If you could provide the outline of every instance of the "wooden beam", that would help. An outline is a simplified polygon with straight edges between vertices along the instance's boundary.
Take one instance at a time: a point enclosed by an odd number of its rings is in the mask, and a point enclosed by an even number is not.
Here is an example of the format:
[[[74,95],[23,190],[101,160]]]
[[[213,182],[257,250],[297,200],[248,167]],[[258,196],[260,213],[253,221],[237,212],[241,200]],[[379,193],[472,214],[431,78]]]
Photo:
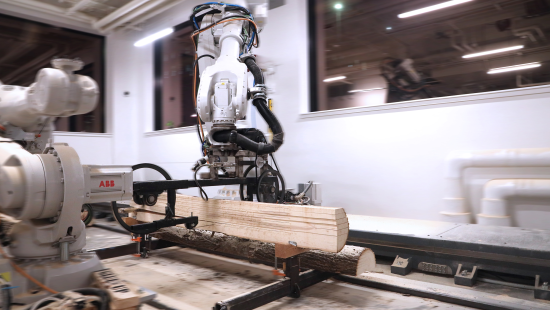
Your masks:
[[[332,208],[313,206],[290,205],[211,199],[207,202],[198,197],[182,195],[177,195],[176,206],[176,216],[185,217],[192,214],[199,217],[199,223],[197,228],[223,233],[234,236],[267,242],[283,244],[292,244],[300,248],[321,250],[336,253],[340,251],[345,245],[349,230],[349,225],[345,211],[341,208]],[[144,222],[149,222],[162,219],[167,201],[165,193],[159,197],[156,205],[151,207],[132,205],[141,209],[137,213],[137,220]]]

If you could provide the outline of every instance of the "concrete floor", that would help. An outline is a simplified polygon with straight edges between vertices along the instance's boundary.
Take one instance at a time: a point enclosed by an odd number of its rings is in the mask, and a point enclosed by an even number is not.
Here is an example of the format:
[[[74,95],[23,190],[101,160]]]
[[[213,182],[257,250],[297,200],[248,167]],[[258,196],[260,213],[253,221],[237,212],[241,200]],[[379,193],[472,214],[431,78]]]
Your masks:
[[[270,267],[212,255],[190,249],[176,248],[170,248],[155,251],[146,259],[129,256],[125,256],[102,261],[106,267],[112,268],[120,277],[138,285],[157,292],[159,301],[176,309],[212,309],[216,302],[250,291],[271,283],[279,278],[272,275]],[[296,299],[286,297],[258,309],[418,309],[470,309],[433,300],[406,295],[328,280],[302,291],[302,298]],[[126,244],[131,240],[128,236],[90,226],[87,230],[87,249],[99,248]]]
[[[216,302],[253,290],[277,280],[271,273],[271,267],[215,256],[188,249],[172,248],[156,251],[149,259],[144,259],[128,256],[104,260],[105,266],[113,269],[120,277],[129,281],[157,292],[162,303],[177,309],[211,309]],[[364,287],[329,280],[304,290],[301,298],[295,299],[286,297],[258,309],[393,309],[469,309],[432,300]]]
[[[155,251],[146,260],[129,255],[102,261],[106,267],[112,268],[120,277],[140,286],[157,292],[159,302],[176,309],[211,309],[216,302],[250,291],[271,283],[279,278],[272,275],[270,267],[203,253],[195,250],[174,247]],[[472,309],[434,300],[349,284],[332,280],[328,280],[304,290],[301,298],[295,299],[286,297],[258,309],[431,309]],[[432,283],[455,287],[452,277],[443,277],[414,271],[405,277],[398,276],[391,274],[388,262],[381,262],[377,267],[377,271],[367,275],[399,281],[424,281],[428,285]],[[130,243],[130,236],[94,227],[89,227],[87,231],[87,249],[110,247]],[[524,300],[534,302],[532,290],[514,288],[500,285],[478,282],[474,288],[461,288],[494,294],[495,298],[505,300]],[[103,224],[119,227],[117,223],[98,220]],[[538,307],[547,305],[550,310],[550,302],[537,302]],[[146,305],[143,309],[154,309]]]

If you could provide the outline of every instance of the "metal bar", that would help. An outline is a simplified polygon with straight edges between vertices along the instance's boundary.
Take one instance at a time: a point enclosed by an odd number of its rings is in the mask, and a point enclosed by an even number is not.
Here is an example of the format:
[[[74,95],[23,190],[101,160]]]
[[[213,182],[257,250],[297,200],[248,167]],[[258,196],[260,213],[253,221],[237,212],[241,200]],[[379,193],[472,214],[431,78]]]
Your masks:
[[[131,233],[127,231],[119,226],[119,227],[112,226],[103,224],[95,223],[90,227],[96,227],[102,229],[111,231],[116,232],[122,234],[128,235]]]
[[[194,180],[159,180],[157,181],[137,181],[133,183],[133,188],[135,192],[144,191],[158,191],[182,189],[193,188],[198,187]],[[248,186],[252,186],[256,184],[256,177],[250,177],[248,178],[221,178],[217,180],[205,179],[197,180],[201,187],[235,185],[243,184]],[[276,181],[277,177],[272,176],[270,177],[266,177],[265,180],[270,181]]]
[[[391,280],[373,277],[367,278],[360,278],[342,275],[335,275],[333,279],[353,284],[405,294],[432,299],[453,304],[470,307],[478,309],[495,310],[509,310],[513,309],[524,310],[522,309],[539,310],[548,309],[547,304],[514,298],[507,298],[505,302],[497,295],[489,293],[484,293],[469,289],[459,288],[420,281],[409,280],[401,278],[395,278]],[[389,279],[393,276],[387,276]]]
[[[198,187],[194,180],[160,180],[158,181],[140,181],[134,182],[133,187],[134,191],[147,190],[166,190],[185,189],[189,188]],[[196,180],[202,187],[216,186],[235,185],[245,184],[247,185],[251,184],[255,184],[256,180],[253,176],[249,178],[221,178],[217,180],[211,180],[207,179],[203,180]]]
[[[291,292],[291,280],[287,278],[265,286],[256,290],[216,303],[214,309],[219,310],[247,310],[254,309],[289,295]],[[300,274],[298,282],[300,289],[303,289],[330,278],[333,274],[312,270]]]
[[[127,255],[137,254],[136,251],[136,243],[132,243],[124,245],[107,248],[104,248],[92,250],[89,250],[89,252],[95,252],[97,256],[101,259],[105,259],[117,257]],[[180,246],[182,245],[163,240],[157,239],[151,241],[151,250],[166,248],[174,246]]]
[[[163,303],[158,300],[154,299],[145,303],[157,309],[170,310],[178,310],[178,309],[170,307]]]

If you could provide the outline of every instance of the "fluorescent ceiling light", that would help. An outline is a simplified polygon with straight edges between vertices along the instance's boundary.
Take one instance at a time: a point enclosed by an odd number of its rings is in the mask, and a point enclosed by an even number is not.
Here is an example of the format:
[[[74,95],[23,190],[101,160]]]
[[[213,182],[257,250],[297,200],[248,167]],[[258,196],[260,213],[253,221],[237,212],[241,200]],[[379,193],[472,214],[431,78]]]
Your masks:
[[[490,69],[487,74],[493,74],[497,73],[513,71],[527,69],[539,67],[542,65],[538,62],[532,62],[534,63],[529,63],[511,66],[496,68]]]
[[[330,82],[344,79],[347,77],[345,76],[336,76],[338,77],[329,78],[322,80],[325,82]]]
[[[525,46],[521,45],[516,45],[518,46],[513,46],[505,48],[498,49],[482,52],[470,54],[468,54],[461,57],[465,58],[470,58],[488,55],[491,54],[499,53],[509,51],[521,49]]]
[[[400,14],[397,16],[400,18],[405,18],[437,10],[464,3],[472,1],[473,0],[451,0],[453,1],[449,1],[434,5],[419,9]]]
[[[375,90],[381,90],[386,88],[382,88],[380,87],[378,88],[362,89],[357,90],[353,90],[349,91],[349,93],[364,92],[369,92]]]
[[[173,28],[168,28],[148,36],[134,43],[134,46],[139,47],[146,45],[158,39],[166,36],[174,32]]]

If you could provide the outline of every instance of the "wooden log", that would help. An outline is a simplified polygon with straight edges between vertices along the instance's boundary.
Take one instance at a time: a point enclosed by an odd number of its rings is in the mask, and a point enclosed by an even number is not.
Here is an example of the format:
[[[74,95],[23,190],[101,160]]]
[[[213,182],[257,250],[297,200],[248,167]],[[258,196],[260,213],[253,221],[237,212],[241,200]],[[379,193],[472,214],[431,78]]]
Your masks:
[[[323,250],[329,252],[339,252],[345,245],[349,230],[349,225],[345,211],[341,208],[332,208],[313,206],[288,205],[226,200],[211,199],[206,202],[197,197],[182,195],[177,195],[175,210],[176,216],[185,217],[192,214],[199,217],[199,223],[197,228],[219,232],[234,236],[268,242],[284,244],[291,242],[302,248]],[[162,219],[167,201],[166,194],[161,194],[155,206],[143,206],[132,204],[132,206],[148,212],[137,212],[137,220],[144,222],[149,222]]]
[[[243,258],[253,262],[261,262],[269,265],[273,265],[275,257],[275,244],[231,236],[221,233],[198,229],[190,230],[179,227],[168,227],[160,230],[152,235],[157,238],[184,245],[188,247],[209,252],[236,257]],[[312,250],[298,255],[301,267],[309,269],[313,269],[326,272],[344,274],[353,276],[357,276],[367,271],[373,271],[375,268],[375,257],[373,251],[366,248],[351,246],[346,246],[338,253],[333,253],[316,250]],[[283,261],[279,259],[279,264]]]

